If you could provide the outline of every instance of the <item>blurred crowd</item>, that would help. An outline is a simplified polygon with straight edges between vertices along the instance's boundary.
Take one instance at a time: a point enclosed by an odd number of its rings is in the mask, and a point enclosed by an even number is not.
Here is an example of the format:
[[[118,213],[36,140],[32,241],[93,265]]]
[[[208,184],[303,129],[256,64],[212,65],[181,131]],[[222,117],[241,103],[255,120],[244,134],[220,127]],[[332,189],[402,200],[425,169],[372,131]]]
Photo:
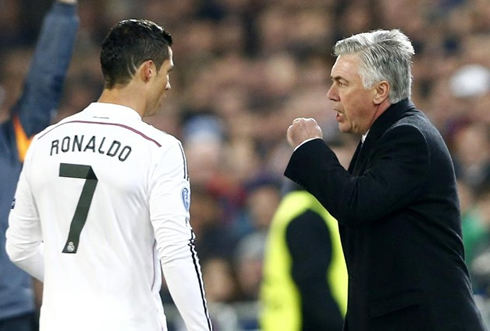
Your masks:
[[[413,67],[414,84],[412,90],[412,101],[432,119],[447,142],[453,157],[459,181],[466,258],[472,276],[475,294],[484,299],[490,298],[490,7],[487,0],[154,0],[79,0],[81,25],[74,56],[55,121],[81,110],[100,95],[103,82],[99,67],[99,44],[112,25],[125,18],[146,18],[157,22],[172,34],[175,67],[170,76],[172,88],[158,115],[146,121],[183,141],[188,160],[192,189],[191,222],[196,234],[196,244],[201,259],[209,301],[218,304],[258,300],[264,245],[269,223],[282,195],[283,173],[292,151],[286,141],[286,130],[295,117],[314,117],[321,124],[326,142],[334,146],[340,160],[346,167],[359,138],[339,133],[334,113],[326,96],[330,83],[330,69],[334,60],[330,52],[336,40],[366,30],[399,28],[411,38],[416,51]],[[0,120],[17,98],[30,61],[42,18],[52,0],[0,0]],[[163,300],[171,300],[163,290]],[[221,308],[221,316],[228,312]]]

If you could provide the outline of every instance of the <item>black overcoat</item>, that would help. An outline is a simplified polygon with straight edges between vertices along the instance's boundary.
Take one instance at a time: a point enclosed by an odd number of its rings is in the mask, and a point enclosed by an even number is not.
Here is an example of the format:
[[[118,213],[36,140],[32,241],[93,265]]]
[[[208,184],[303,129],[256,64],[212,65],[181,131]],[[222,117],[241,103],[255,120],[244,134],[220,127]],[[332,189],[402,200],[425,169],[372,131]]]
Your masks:
[[[310,141],[300,146],[292,155],[285,172],[286,176],[304,187],[317,198],[338,221],[341,238],[349,274],[348,308],[344,330],[355,331],[400,331],[404,330],[427,331],[476,331],[485,330],[479,313],[474,302],[467,268],[464,261],[464,252],[461,234],[460,212],[455,175],[452,160],[443,138],[422,112],[407,99],[390,106],[373,124],[364,143],[358,146],[348,170],[343,168],[332,150],[320,139]]]

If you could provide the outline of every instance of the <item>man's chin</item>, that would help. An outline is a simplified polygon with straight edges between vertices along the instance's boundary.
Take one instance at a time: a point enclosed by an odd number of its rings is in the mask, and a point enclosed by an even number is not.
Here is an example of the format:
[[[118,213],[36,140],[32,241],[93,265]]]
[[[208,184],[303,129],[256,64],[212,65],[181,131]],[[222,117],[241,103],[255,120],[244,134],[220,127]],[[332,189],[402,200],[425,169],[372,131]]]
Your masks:
[[[339,123],[339,131],[343,133],[349,133],[351,132],[350,127],[345,127],[347,126],[342,125],[342,123]]]

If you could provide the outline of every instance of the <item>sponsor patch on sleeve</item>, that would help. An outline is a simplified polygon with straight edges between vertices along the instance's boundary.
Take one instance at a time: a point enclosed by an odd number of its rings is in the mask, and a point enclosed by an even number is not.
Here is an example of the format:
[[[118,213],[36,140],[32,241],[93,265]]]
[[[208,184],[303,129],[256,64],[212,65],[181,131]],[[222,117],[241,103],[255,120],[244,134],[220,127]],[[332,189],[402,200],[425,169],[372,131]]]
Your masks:
[[[189,211],[190,203],[190,193],[188,188],[186,187],[185,186],[182,190],[181,194],[184,207],[185,207],[186,211]]]

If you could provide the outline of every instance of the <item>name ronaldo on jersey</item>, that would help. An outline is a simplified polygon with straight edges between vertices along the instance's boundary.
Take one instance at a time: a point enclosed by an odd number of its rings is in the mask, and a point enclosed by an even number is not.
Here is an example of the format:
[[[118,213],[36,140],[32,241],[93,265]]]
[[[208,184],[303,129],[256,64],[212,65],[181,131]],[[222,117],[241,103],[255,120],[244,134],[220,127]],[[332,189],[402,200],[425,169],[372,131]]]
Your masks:
[[[50,156],[61,153],[76,152],[88,152],[97,153],[113,157],[117,157],[119,161],[123,162],[130,156],[132,149],[129,145],[124,145],[120,142],[116,140],[111,141],[105,137],[100,138],[95,136],[87,137],[84,135],[75,135],[73,136],[66,136],[61,139],[52,140],[51,145]]]

